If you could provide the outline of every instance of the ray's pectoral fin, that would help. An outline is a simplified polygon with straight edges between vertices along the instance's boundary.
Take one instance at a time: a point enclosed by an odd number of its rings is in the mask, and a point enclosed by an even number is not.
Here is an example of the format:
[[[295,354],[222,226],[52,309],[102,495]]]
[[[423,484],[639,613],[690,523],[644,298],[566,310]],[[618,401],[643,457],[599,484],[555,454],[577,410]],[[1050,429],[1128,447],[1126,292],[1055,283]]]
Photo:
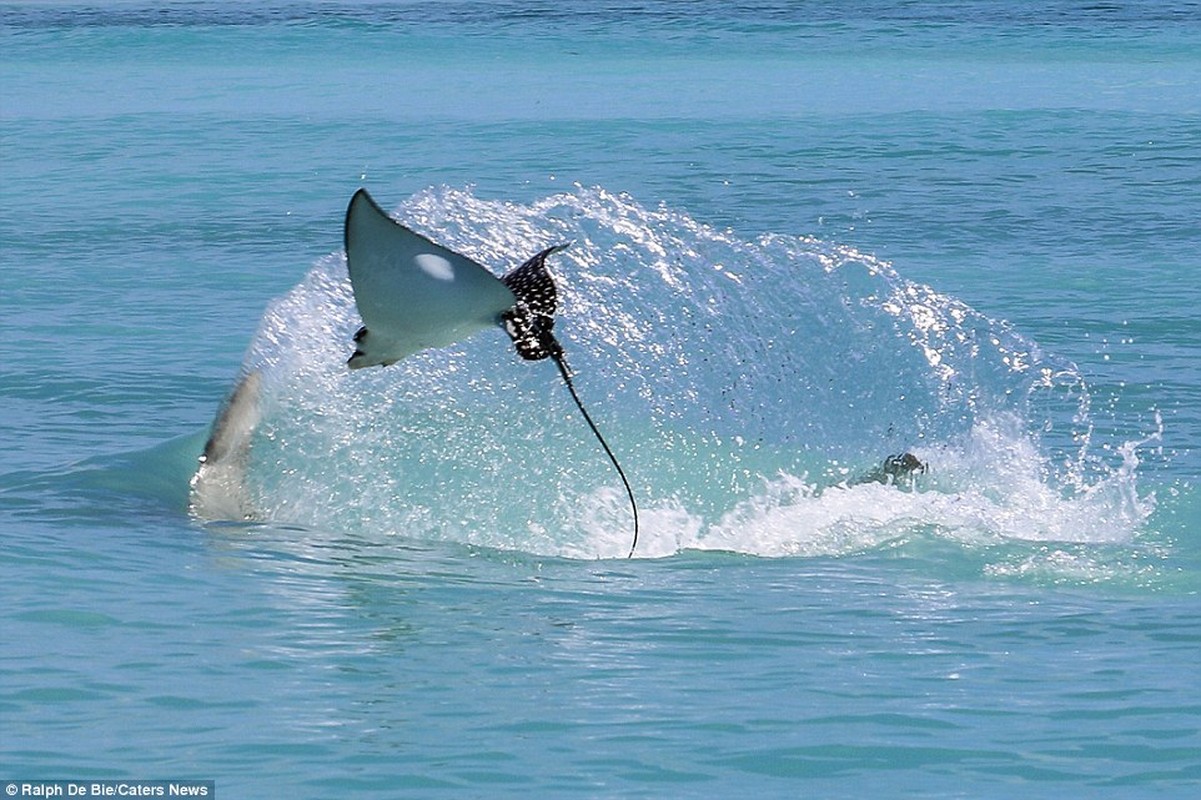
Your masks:
[[[345,217],[344,238],[347,266],[356,305],[364,325],[355,336],[355,349],[347,364],[354,369],[379,365],[387,366],[418,351],[448,345],[495,324],[516,301],[514,293],[500,280],[479,263],[439,245],[390,218],[363,188],[351,198]]]
[[[570,244],[562,244],[543,250],[515,269],[504,275],[500,281],[514,293],[517,302],[501,315],[503,327],[512,340],[519,355],[526,360],[540,360],[561,353],[561,348],[553,336],[554,316],[557,305],[557,289],[545,263],[547,256],[566,248]]]

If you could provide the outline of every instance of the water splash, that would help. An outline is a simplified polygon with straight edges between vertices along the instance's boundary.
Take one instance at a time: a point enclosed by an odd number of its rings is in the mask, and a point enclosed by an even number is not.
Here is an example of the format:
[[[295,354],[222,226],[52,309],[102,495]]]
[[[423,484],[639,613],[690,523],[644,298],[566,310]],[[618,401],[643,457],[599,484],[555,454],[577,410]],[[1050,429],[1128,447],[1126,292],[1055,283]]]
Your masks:
[[[917,536],[934,536],[978,546],[996,541],[1127,542],[1154,506],[1136,492],[1137,442],[1121,450],[1121,464],[1106,464],[1091,452],[1088,388],[1076,367],[960,301],[904,279],[888,264],[857,251],[808,238],[770,234],[752,241],[708,227],[670,208],[647,209],[626,196],[580,187],[527,205],[484,200],[464,190],[430,189],[408,200],[398,214],[408,225],[502,273],[547,245],[576,241],[554,264],[563,297],[559,331],[585,397],[623,459],[644,512],[643,556],[665,555],[687,548],[721,549],[763,555],[844,554],[879,548]],[[628,546],[628,507],[549,369],[519,362],[497,329],[450,348],[424,352],[385,370],[350,372],[343,367],[357,319],[341,254],[320,259],[297,287],[268,307],[243,369],[261,376],[261,415],[246,468],[248,494],[259,517],[320,528],[450,540],[575,557],[620,556]],[[852,485],[855,476],[906,449],[935,467],[913,490],[878,484]]]

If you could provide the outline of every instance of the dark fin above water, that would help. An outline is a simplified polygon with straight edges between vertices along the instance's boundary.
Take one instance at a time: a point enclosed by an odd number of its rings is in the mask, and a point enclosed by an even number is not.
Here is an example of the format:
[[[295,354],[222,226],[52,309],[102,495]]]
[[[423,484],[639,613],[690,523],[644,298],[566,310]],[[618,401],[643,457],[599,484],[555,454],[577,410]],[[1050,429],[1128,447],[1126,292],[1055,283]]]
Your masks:
[[[200,459],[201,463],[214,464],[234,458],[243,458],[251,436],[260,419],[258,400],[261,389],[261,375],[256,369],[242,377],[220,407]]]
[[[887,456],[881,465],[852,480],[848,481],[848,486],[852,486],[869,483],[891,484],[901,486],[912,486],[916,475],[928,473],[929,465],[923,462],[910,452]]]
[[[190,484],[189,510],[197,517],[207,520],[247,520],[257,517],[246,480],[253,434],[261,419],[260,397],[262,390],[262,375],[256,370],[244,375],[220,408]]]

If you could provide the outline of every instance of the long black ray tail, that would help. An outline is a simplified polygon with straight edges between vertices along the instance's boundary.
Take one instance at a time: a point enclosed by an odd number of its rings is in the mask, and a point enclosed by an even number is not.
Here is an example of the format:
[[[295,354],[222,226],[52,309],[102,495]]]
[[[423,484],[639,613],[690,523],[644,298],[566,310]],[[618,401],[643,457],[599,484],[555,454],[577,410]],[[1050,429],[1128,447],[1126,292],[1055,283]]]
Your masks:
[[[577,393],[572,380],[572,373],[566,362],[561,346],[555,340],[554,347],[550,349],[550,354],[563,378],[569,393],[587,424],[610,460],[622,481],[630,502],[633,518],[633,535],[631,547],[626,558],[631,558],[636,550],[639,533],[639,514],[633,490],[619,462],[584,406]]]
[[[554,314],[557,303],[557,291],[553,280],[545,265],[546,257],[568,246],[560,245],[543,250],[501,278],[517,298],[517,304],[502,316],[503,326],[511,338],[519,355],[524,359],[533,361],[552,358],[559,370],[574,402],[622,480],[630,501],[634,524],[632,545],[626,558],[632,557],[637,547],[639,530],[639,515],[634,493],[623,469],[581,401],[574,386],[571,369],[567,365],[562,347],[553,334]]]

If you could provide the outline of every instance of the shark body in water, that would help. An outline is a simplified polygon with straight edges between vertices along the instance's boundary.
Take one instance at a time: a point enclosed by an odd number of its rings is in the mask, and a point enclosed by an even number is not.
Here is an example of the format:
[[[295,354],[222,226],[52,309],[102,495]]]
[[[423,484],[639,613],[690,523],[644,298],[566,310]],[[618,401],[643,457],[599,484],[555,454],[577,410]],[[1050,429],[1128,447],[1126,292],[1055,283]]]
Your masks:
[[[543,250],[499,278],[481,264],[441,246],[390,218],[364,188],[353,194],[345,215],[344,240],[347,265],[355,300],[363,325],[354,336],[354,350],[346,364],[352,370],[377,366],[386,367],[422,350],[447,346],[495,324],[506,330],[519,356],[528,361],[553,360],[579,410],[618,473],[629,498],[633,519],[632,556],[638,544],[639,522],[637,505],[629,480],[577,394],[563,348],[553,334],[558,291],[546,263],[548,257],[570,245],[559,245]],[[259,402],[261,375],[253,370],[242,377],[220,407],[192,482],[192,512],[209,519],[243,519],[254,516],[244,481],[252,434],[261,417]]]

